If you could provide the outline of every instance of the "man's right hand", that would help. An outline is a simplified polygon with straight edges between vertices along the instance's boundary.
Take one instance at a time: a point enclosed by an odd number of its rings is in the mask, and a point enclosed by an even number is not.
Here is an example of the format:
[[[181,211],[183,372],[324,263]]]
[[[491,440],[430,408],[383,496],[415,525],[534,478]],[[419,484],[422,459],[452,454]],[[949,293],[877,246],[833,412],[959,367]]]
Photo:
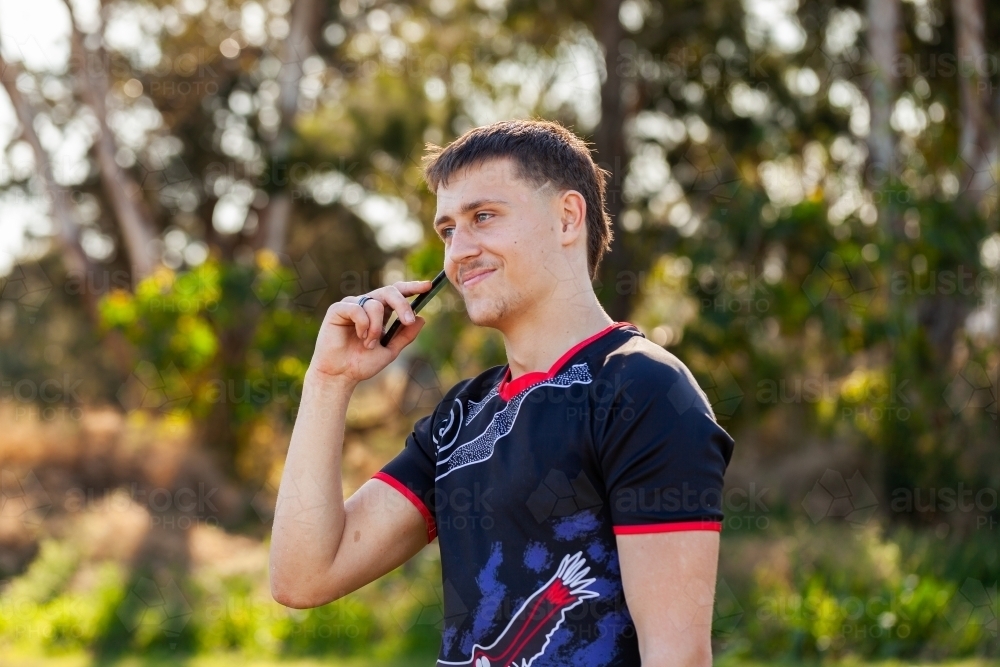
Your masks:
[[[425,292],[431,288],[431,280],[405,282],[401,281],[378,289],[365,295],[348,297],[334,304],[328,309],[320,330],[309,370],[321,376],[352,384],[371,378],[393,361],[404,347],[412,342],[423,326],[425,319],[415,316],[406,297]],[[385,348],[379,342],[385,321],[392,310],[402,319],[403,325]],[[361,306],[363,296],[371,297]]]
[[[331,306],[324,318],[304,386],[278,493],[270,549],[270,573],[272,597],[285,606],[303,608],[324,605],[380,577],[409,559],[427,543],[427,528],[421,512],[397,490],[379,479],[368,480],[345,504],[340,470],[347,409],[355,385],[383,370],[416,336],[425,321],[415,316],[405,297],[430,290],[431,281],[401,282],[371,292],[363,307],[358,304],[362,297],[349,297]],[[404,325],[386,348],[380,345],[383,321],[390,309],[400,314]]]

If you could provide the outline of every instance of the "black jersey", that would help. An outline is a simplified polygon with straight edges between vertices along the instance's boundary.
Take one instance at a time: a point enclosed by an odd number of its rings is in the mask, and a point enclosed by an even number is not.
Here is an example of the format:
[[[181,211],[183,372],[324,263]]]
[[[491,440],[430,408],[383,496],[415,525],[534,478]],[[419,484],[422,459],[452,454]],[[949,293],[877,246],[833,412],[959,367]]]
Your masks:
[[[439,538],[444,586],[444,623],[438,665],[469,665],[473,667],[638,666],[638,642],[622,589],[616,535],[672,531],[721,529],[723,476],[731,456],[734,441],[717,423],[709,402],[686,366],[628,323],[615,323],[567,351],[547,372],[530,372],[511,381],[508,365],[495,367],[450,389],[431,415],[418,420],[402,452],[375,475],[408,497],[426,518],[428,541]]]

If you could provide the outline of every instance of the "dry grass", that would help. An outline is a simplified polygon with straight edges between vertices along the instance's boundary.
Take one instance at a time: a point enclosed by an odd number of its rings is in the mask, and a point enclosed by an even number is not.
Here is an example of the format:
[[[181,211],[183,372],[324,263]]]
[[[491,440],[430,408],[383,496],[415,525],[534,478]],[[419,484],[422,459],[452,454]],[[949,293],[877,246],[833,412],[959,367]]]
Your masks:
[[[229,480],[209,454],[197,444],[197,425],[189,420],[140,412],[126,414],[117,406],[80,408],[43,418],[38,411],[0,403],[0,558],[0,580],[19,575],[37,555],[40,543],[48,537],[82,544],[84,562],[113,560],[131,568],[141,564],[190,566],[199,563],[229,562],[227,553],[249,554],[257,567],[261,541],[266,538],[289,435],[286,429],[262,422],[249,439],[248,453],[268,474],[265,483]],[[385,400],[404,389],[405,373],[395,372],[394,383],[368,384],[352,399],[344,456],[345,493],[352,493],[400,449],[416,415],[403,416],[399,400]],[[223,532],[202,529],[207,524],[247,535],[246,539],[218,537]],[[208,504],[187,512],[182,501],[208,496]],[[247,564],[221,567],[247,568]]]
[[[77,417],[43,421],[6,411],[0,414],[0,470],[5,497],[0,511],[0,578],[20,573],[37,553],[39,542],[49,537],[81,544],[84,562],[114,560],[131,567],[143,562],[172,562],[188,565],[192,557],[189,531],[175,528],[203,524],[226,525],[244,516],[250,499],[246,491],[227,480],[204,452],[191,445],[190,426],[168,420],[144,421],[142,416],[128,418],[113,409],[82,410]],[[199,503],[193,494],[208,495],[210,503]]]

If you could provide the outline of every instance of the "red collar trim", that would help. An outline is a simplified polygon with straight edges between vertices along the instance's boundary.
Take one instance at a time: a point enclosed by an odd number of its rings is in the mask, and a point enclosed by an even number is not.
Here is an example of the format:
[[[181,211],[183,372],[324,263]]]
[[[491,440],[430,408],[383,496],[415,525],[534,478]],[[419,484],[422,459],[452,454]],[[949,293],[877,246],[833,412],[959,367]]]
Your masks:
[[[564,353],[550,368],[547,372],[539,371],[534,371],[526,373],[513,380],[509,379],[511,372],[508,365],[498,387],[498,394],[505,401],[509,401],[516,395],[528,387],[540,382],[552,379],[561,368],[578,352],[588,345],[614,330],[635,325],[628,322],[615,322],[593,335],[579,342]]]

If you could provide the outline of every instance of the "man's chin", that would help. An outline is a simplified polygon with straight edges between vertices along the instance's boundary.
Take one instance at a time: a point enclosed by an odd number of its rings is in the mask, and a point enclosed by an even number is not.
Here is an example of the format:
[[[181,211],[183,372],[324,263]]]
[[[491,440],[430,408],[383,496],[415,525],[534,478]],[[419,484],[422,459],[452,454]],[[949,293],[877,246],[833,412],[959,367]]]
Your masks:
[[[469,318],[472,323],[477,326],[495,328],[498,323],[498,319],[494,313],[481,312],[475,311],[469,311]]]
[[[470,321],[477,326],[489,327],[496,328],[506,316],[506,310],[501,303],[485,299],[477,299],[472,302],[466,302],[466,308]]]

